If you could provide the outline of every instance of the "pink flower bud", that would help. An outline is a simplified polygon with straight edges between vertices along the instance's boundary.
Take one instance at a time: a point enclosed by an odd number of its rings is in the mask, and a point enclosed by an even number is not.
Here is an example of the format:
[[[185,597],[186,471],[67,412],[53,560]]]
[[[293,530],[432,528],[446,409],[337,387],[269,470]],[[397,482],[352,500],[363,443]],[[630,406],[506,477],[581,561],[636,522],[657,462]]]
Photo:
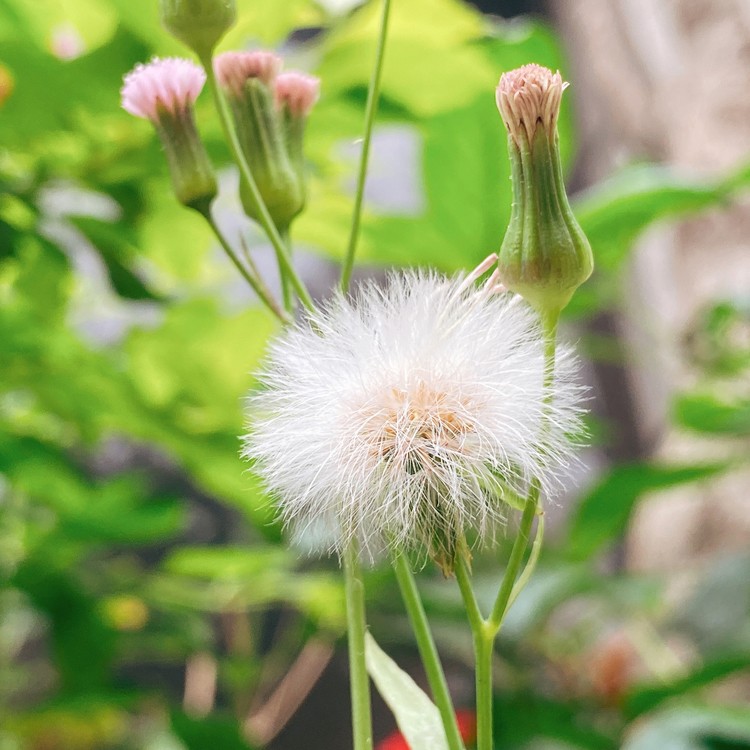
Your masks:
[[[196,100],[202,89],[206,79],[205,73],[201,67],[188,60],[179,58],[154,58],[147,64],[140,64],[124,77],[124,84],[121,90],[122,106],[130,114],[150,120],[155,123],[159,122],[160,113],[165,111],[171,115],[176,116],[188,109]]]
[[[276,79],[274,85],[274,91],[276,103],[280,108],[286,106],[293,117],[306,117],[319,98],[320,80],[316,77],[296,72],[289,72],[279,75]]]
[[[214,68],[220,85],[236,97],[241,97],[246,81],[252,78],[260,79],[265,84],[270,87],[283,66],[282,59],[273,53],[265,51],[252,51],[250,52],[228,52],[218,55],[214,61]]]
[[[550,139],[554,135],[560,108],[562,94],[568,84],[563,82],[560,74],[537,64],[528,64],[502,75],[496,90],[496,100],[499,111],[511,136],[518,144],[523,130],[531,144],[539,122],[544,127]]]

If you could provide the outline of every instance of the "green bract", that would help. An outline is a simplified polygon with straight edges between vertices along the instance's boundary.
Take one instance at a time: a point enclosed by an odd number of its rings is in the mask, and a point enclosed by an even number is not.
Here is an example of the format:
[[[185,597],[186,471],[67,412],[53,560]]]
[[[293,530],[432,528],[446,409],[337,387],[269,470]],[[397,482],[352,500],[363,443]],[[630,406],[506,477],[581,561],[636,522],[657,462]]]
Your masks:
[[[160,11],[162,21],[167,30],[193,50],[202,60],[209,56],[225,33],[233,26],[236,20],[236,9],[234,0],[160,0]]]

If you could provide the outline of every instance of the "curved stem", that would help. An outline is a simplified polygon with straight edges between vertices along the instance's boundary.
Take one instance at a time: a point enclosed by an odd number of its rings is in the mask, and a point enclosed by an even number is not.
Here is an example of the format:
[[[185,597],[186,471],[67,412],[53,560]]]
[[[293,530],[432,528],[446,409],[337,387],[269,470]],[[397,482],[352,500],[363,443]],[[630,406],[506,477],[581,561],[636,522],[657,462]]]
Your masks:
[[[370,686],[365,659],[365,646],[366,620],[364,587],[357,543],[353,542],[346,550],[343,561],[348,629],[348,644],[353,733],[354,739],[353,750],[373,750],[371,715]]]
[[[539,483],[535,480],[532,484],[524,509],[521,521],[494,605],[487,625],[493,630],[493,637],[499,630],[508,607],[509,600],[519,572],[529,542],[531,527],[536,513],[539,495]]]
[[[248,270],[243,264],[221,231],[208,210],[199,212],[205,219],[225,252],[239,272],[248,283],[259,298],[274,315],[284,324],[291,322],[291,318],[281,309],[269,290],[257,273]]]
[[[529,557],[525,566],[513,586],[507,606],[507,610],[512,606],[516,599],[530,579],[534,571],[540,555],[543,542],[545,529],[544,513],[542,510],[537,517],[537,529]]]
[[[211,56],[201,59],[225,135],[229,144],[232,155],[240,170],[242,177],[246,182],[259,213],[259,222],[269,239],[276,253],[282,275],[287,275],[299,298],[308,309],[314,310],[314,303],[304,284],[296,273],[283,240],[263,200],[239,142],[224,95],[217,84]]]
[[[379,32],[374,65],[368,89],[368,95],[366,104],[364,129],[359,167],[356,186],[351,228],[339,286],[343,292],[347,292],[350,282],[359,235],[362,209],[369,157],[373,125],[379,97],[390,7],[390,0],[383,0]]]
[[[434,701],[440,713],[448,743],[449,750],[464,750],[451,697],[437,649],[432,635],[424,608],[406,555],[400,554],[392,560],[393,567],[416,639],[422,661],[433,696]]]
[[[455,573],[460,592],[463,600],[472,633],[475,635],[484,629],[485,622],[477,601],[470,579],[470,572],[463,555],[458,555],[456,560]]]

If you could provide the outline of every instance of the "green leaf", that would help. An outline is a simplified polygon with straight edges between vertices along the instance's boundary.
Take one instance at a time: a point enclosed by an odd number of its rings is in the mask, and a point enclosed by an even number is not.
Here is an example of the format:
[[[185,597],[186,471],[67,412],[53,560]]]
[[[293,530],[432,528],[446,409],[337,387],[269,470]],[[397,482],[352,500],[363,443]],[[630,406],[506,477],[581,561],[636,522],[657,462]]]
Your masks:
[[[173,712],[171,718],[171,724],[174,732],[185,745],[188,750],[205,750],[210,747],[219,750],[252,750],[252,746],[243,737],[240,723],[234,718],[214,715],[204,718],[194,718],[179,712]]]
[[[619,466],[615,468],[591,491],[582,500],[572,518],[568,540],[569,558],[576,560],[584,560],[599,552],[606,545],[624,532],[636,502],[647,492],[666,489],[673,486],[699,481],[713,476],[727,469],[727,464],[675,466],[662,466],[644,463]]]
[[[709,568],[704,577],[697,585],[691,595],[674,616],[672,626],[690,637],[699,647],[705,658],[722,657],[728,653],[750,652],[750,621],[747,616],[750,611],[750,557],[745,553],[719,557]]]
[[[372,636],[367,633],[366,640],[366,658],[368,671],[383,698],[393,712],[400,730],[412,750],[448,750],[448,745],[438,709],[410,676],[400,669],[396,663],[382,651]]]
[[[593,309],[612,305],[613,285],[617,280],[611,276],[626,258],[638,236],[656,221],[699,211],[721,202],[750,185],[750,169],[745,167],[717,182],[702,182],[688,179],[666,168],[652,165],[637,165],[622,170],[609,179],[576,196],[573,205],[574,211],[593,248],[597,271],[594,276],[573,299],[569,310],[570,314],[590,314]]]
[[[70,221],[81,230],[99,252],[108,272],[112,286],[121,297],[134,300],[154,300],[162,298],[151,291],[133,268],[134,262],[138,257],[138,251],[128,236],[128,227],[103,221],[89,217],[71,217]]]
[[[646,724],[638,723],[622,745],[622,750],[709,750],[721,748],[732,748],[746,750],[750,749],[750,709],[743,708],[711,707],[696,705],[676,708],[659,713]]]
[[[694,431],[706,433],[724,435],[745,436],[750,435],[750,400],[744,400],[740,399],[734,402],[730,402],[710,394],[695,393],[683,395],[677,398],[674,408],[675,418],[678,424]]]
[[[532,692],[498,693],[493,700],[495,750],[515,750],[534,747],[555,748],[584,748],[590,750],[615,750],[619,747],[613,739],[601,733],[603,731],[590,726],[586,719],[586,707],[573,701],[557,701]],[[563,744],[550,744],[555,740]]]
[[[740,654],[718,658],[710,661],[688,675],[669,684],[665,685],[635,687],[626,698],[626,712],[632,717],[650,711],[663,702],[671,698],[683,696],[689,692],[739,671],[750,669],[750,653],[746,652]]]
[[[220,548],[210,547],[183,547],[172,553],[164,562],[165,569],[173,573],[211,580],[248,581],[264,577],[271,571],[275,574],[291,567],[292,557],[288,551],[282,548],[264,549],[252,549],[244,547],[225,547]]]

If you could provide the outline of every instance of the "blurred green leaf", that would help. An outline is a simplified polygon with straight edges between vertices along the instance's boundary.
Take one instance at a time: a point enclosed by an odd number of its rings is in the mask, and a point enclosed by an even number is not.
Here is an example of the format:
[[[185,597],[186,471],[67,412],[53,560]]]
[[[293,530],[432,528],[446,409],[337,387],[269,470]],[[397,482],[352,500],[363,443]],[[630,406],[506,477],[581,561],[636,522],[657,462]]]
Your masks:
[[[531,747],[535,741],[544,742],[555,740],[562,742],[566,748],[580,748],[588,750],[615,750],[619,747],[615,740],[588,723],[589,716],[585,705],[574,702],[559,702],[531,692],[503,693],[494,695],[494,737],[496,750],[517,750],[522,747]]]
[[[714,434],[737,436],[743,436],[750,435],[750,400],[738,400],[733,403],[710,394],[695,393],[682,395],[676,399],[674,410],[677,423],[689,429],[699,432]]]
[[[121,297],[134,300],[156,300],[162,298],[150,290],[132,267],[139,253],[132,243],[132,238],[128,238],[128,227],[121,224],[115,224],[88,217],[73,217],[69,220],[82,231],[99,252],[106,267],[113,288]]]
[[[567,543],[567,555],[574,560],[585,560],[597,553],[625,530],[634,506],[643,494],[709,478],[728,469],[726,464],[714,464],[699,466],[662,466],[650,464],[633,464],[616,467],[583,498],[571,519]]]
[[[626,710],[631,717],[650,711],[668,699],[684,696],[697,689],[742,670],[750,670],[750,651],[739,654],[713,659],[686,676],[665,685],[637,687],[631,690],[626,700]]]
[[[722,747],[746,750],[750,749],[750,709],[742,707],[735,708],[695,705],[670,709],[655,715],[646,723],[638,723],[626,738],[621,750],[717,750]]]
[[[195,718],[180,712],[173,712],[171,718],[172,729],[175,733],[185,744],[187,750],[206,750],[211,747],[220,750],[252,750],[252,746],[245,739],[242,734],[240,722],[233,718],[214,715],[204,718]]]
[[[412,750],[448,750],[448,745],[438,709],[407,673],[402,670],[378,645],[369,633],[366,636],[366,655],[367,669],[379,692],[393,713],[399,728]]]
[[[710,565],[690,596],[674,614],[671,626],[689,635],[698,646],[708,660],[739,652],[750,652],[750,557],[746,553],[724,556],[720,556]]]

